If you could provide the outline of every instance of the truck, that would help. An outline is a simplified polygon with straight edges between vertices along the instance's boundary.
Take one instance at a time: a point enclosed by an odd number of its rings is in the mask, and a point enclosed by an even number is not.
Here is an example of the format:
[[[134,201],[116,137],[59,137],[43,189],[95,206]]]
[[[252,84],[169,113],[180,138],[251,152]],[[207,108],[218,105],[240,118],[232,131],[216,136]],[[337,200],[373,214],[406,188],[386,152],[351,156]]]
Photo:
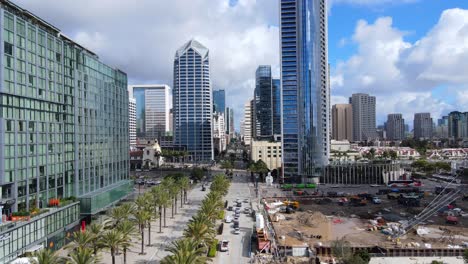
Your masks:
[[[459,221],[458,218],[459,217],[453,216],[447,216],[446,219],[446,223],[448,224],[457,225]]]
[[[394,199],[398,199],[400,196],[400,194],[395,192],[392,192],[387,194],[387,198],[390,200]]]

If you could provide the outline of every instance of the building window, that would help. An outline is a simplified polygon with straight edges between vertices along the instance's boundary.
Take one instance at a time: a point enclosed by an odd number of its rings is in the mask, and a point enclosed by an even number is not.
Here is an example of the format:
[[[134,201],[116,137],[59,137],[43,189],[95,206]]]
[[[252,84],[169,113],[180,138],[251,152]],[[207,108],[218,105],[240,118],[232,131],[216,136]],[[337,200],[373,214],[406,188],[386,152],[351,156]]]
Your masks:
[[[7,42],[4,42],[4,52],[9,55],[13,56],[13,45]]]

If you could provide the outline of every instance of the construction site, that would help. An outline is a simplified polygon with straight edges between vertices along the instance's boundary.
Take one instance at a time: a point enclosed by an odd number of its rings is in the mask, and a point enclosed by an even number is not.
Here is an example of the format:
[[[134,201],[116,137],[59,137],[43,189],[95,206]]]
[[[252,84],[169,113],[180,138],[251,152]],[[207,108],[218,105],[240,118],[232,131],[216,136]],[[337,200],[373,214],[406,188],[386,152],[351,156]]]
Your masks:
[[[364,250],[376,257],[460,256],[468,246],[468,197],[461,186],[454,188],[445,187],[428,191],[423,191],[416,188],[389,188],[379,189],[374,193],[364,193],[352,194],[336,192],[311,195],[293,195],[298,192],[285,192],[284,197],[263,198],[264,214],[270,224],[270,232],[274,240],[268,248],[269,252],[280,258],[303,258],[318,257],[324,261],[331,261],[332,257],[331,251],[333,241],[343,240],[348,242],[353,251]]]

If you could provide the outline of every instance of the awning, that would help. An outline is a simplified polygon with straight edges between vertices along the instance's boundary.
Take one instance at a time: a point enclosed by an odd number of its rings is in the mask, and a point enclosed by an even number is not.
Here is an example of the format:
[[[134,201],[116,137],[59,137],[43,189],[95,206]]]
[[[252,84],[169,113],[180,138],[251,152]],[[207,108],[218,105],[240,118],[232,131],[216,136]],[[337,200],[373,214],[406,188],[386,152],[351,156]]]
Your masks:
[[[36,245],[26,250],[26,252],[31,253],[33,253],[40,250],[44,248],[45,247],[41,244],[37,245]]]

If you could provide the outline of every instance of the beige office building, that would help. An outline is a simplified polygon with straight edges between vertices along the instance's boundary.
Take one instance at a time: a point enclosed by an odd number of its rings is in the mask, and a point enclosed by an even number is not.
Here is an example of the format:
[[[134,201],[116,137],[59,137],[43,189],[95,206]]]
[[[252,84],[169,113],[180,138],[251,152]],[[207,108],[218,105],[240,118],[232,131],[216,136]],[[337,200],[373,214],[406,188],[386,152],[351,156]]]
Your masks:
[[[251,161],[256,161],[261,160],[267,164],[269,170],[277,169],[281,167],[281,155],[282,157],[281,141],[256,140],[251,140]]]
[[[351,104],[336,104],[332,106],[332,139],[340,141],[343,140],[353,141],[353,113]]]

